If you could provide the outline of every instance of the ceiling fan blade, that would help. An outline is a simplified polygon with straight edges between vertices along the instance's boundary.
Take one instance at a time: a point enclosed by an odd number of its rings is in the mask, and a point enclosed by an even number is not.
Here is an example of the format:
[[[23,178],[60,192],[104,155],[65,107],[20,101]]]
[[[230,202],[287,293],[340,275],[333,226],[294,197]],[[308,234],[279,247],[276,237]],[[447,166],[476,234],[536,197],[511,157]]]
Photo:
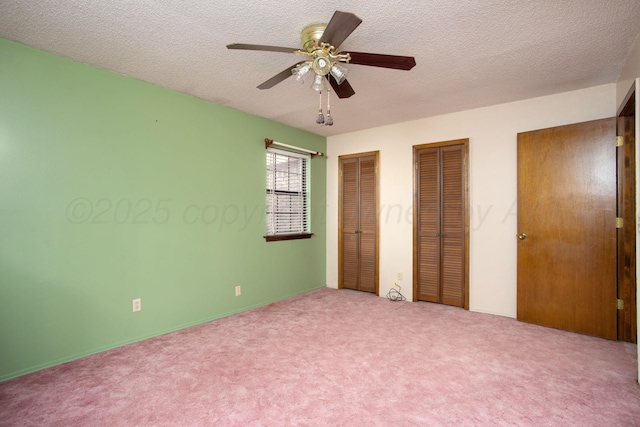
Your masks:
[[[235,43],[227,45],[228,50],[229,49],[254,50],[259,51],[268,51],[288,53],[292,53],[299,49],[293,48],[289,48],[285,47],[264,45],[248,44]]]
[[[256,87],[259,89],[268,89],[283,81],[292,75],[291,69],[296,67],[300,62],[289,67],[274,76]]]
[[[358,52],[348,52],[352,59],[347,64],[355,64],[402,70],[411,70],[416,64],[414,57],[391,55],[366,53]]]
[[[332,17],[324,31],[320,41],[328,43],[336,48],[338,48],[344,41],[362,22],[362,20],[352,13],[343,12],[339,11],[335,11]]]
[[[351,97],[355,92],[349,83],[346,79],[339,85],[334,78],[328,73],[327,77],[334,91],[338,97],[342,99]]]

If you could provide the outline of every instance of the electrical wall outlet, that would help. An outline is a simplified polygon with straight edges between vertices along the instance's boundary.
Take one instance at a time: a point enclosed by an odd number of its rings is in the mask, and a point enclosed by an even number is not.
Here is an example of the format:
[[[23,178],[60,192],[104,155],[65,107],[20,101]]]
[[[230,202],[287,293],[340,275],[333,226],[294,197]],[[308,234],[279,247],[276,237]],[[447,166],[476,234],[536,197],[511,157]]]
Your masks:
[[[133,299],[132,304],[133,312],[137,312],[141,311],[141,299],[139,298],[135,299]]]
[[[236,286],[235,289],[235,296],[241,296],[241,286]]]
[[[398,281],[402,281],[403,279],[403,274],[402,272],[398,272],[397,275],[397,279]]]

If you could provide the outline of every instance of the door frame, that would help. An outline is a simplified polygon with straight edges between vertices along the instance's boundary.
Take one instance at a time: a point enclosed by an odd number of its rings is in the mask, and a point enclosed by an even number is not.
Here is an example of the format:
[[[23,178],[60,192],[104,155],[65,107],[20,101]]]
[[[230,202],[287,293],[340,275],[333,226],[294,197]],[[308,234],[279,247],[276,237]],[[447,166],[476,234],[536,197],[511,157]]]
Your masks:
[[[470,224],[469,179],[469,138],[463,139],[453,140],[422,144],[413,146],[413,203],[413,301],[418,302],[418,274],[419,270],[418,249],[419,217],[418,213],[420,208],[419,181],[417,151],[426,148],[437,148],[458,145],[464,145],[463,156],[463,201],[464,223],[464,242],[463,246],[464,256],[463,262],[464,298],[464,309],[469,310],[469,256]]]
[[[376,222],[375,266],[375,295],[379,295],[379,257],[380,235],[380,196],[379,173],[379,151],[368,151],[370,152],[354,153],[355,154],[342,155],[338,157],[338,163],[339,173],[338,178],[339,182],[338,185],[339,189],[338,194],[338,289],[343,289],[344,276],[343,253],[342,249],[343,245],[343,235],[342,231],[343,215],[343,165],[341,160],[363,157],[375,156],[375,200],[376,210],[375,214]]]
[[[635,81],[625,96],[617,113],[616,135],[624,137],[622,146],[616,148],[620,150],[617,160],[623,164],[617,164],[617,216],[623,218],[623,227],[618,229],[617,278],[617,298],[624,301],[624,307],[618,310],[617,340],[637,343],[637,299],[636,230],[636,178],[635,174],[636,162],[635,120],[636,96]]]

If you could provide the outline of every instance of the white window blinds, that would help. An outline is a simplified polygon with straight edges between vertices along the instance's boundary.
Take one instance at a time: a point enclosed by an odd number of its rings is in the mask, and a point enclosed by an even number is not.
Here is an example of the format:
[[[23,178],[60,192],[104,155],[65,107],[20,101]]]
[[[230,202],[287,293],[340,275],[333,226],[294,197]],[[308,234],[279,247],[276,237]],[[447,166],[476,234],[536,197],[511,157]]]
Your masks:
[[[309,220],[308,216],[309,196],[309,155],[295,153],[269,148],[266,154],[266,236],[309,233]]]

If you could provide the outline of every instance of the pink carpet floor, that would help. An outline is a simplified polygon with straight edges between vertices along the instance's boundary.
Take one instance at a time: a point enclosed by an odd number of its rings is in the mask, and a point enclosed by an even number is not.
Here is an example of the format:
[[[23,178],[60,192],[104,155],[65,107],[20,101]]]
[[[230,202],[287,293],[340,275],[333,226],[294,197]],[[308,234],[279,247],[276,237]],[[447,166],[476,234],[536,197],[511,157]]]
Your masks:
[[[0,426],[457,426],[640,426],[640,388],[637,382],[637,346],[521,323],[514,319],[470,312],[436,304],[389,301],[370,294],[344,290],[322,289],[292,299],[96,355],[0,383]]]

